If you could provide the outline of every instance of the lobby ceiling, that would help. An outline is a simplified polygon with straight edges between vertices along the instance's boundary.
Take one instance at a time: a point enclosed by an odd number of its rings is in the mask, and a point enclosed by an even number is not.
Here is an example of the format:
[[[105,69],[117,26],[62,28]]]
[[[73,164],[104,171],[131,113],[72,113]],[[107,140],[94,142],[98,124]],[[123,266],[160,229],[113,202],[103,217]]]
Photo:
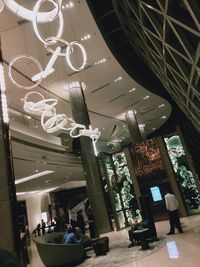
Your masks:
[[[101,0],[103,1],[88,0],[96,20],[107,36],[107,43],[111,43],[118,53],[118,58],[124,58],[120,62],[130,70],[132,66],[128,66],[130,60],[132,61],[139,58],[144,67],[148,65],[150,75],[155,74],[155,79],[159,80],[165,89],[167,97],[173,99],[179,107],[200,133],[200,92],[199,88],[200,84],[199,78],[200,74],[200,2],[197,0],[192,1],[188,0],[175,1],[171,0],[139,0],[135,1],[127,0]],[[135,68],[133,71],[138,80],[142,80]],[[151,88],[151,92],[156,92],[156,88]],[[142,82],[143,86],[146,83]]]
[[[129,134],[124,115],[125,111],[134,110],[139,124],[144,126],[146,136],[161,127],[169,117],[171,113],[171,105],[165,100],[149,91],[131,78],[118,62],[109,49],[100,32],[85,0],[81,1],[76,0],[72,1],[63,0],[64,31],[62,38],[69,42],[76,40],[82,43],[86,50],[88,59],[86,68],[80,72],[72,71],[62,58],[58,58],[54,66],[55,71],[45,79],[34,90],[49,98],[54,98],[58,100],[57,111],[71,116],[71,110],[68,93],[64,89],[72,81],[82,81],[87,85],[84,92],[92,127],[100,129],[101,135],[98,146],[105,150],[109,144],[113,148],[117,144],[130,142]],[[23,109],[24,96],[28,91],[17,87],[11,82],[8,76],[8,65],[12,58],[18,55],[24,54],[33,56],[45,67],[50,59],[50,55],[43,45],[37,38],[33,30],[32,23],[20,18],[4,7],[0,15],[0,27],[1,43],[4,62],[7,93],[13,149],[14,167],[16,180],[49,170],[53,172],[16,185],[18,193],[45,190],[50,190],[57,187],[68,188],[75,186],[81,186],[85,184],[84,173],[79,155],[72,154],[72,140],[68,134],[61,132],[53,135],[45,134],[40,124],[40,118],[34,115],[27,114]],[[13,76],[20,84],[31,85],[30,79],[35,73],[36,69],[32,60],[23,60],[16,62]],[[44,36],[49,36],[57,32],[57,21],[38,26]],[[30,0],[24,1],[16,0],[16,2],[32,10],[35,2]],[[75,62],[80,62],[80,54],[75,49],[74,58]],[[67,8],[70,2],[74,3],[72,7]],[[84,39],[84,35],[89,37]]]

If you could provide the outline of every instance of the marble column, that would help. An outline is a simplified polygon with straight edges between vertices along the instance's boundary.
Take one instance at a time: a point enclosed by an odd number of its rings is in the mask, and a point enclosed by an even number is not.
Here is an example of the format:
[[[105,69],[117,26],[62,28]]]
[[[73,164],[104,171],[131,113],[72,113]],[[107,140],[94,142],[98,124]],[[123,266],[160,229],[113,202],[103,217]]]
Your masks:
[[[101,178],[100,171],[98,165],[97,158],[95,157],[93,145],[91,137],[82,136],[80,137],[81,151],[81,155],[84,169],[86,176],[87,190],[90,203],[95,217],[96,225],[98,229],[99,233],[103,233],[111,231],[111,226],[109,218],[105,201],[103,188]],[[70,100],[73,118],[77,123],[86,125],[86,129],[89,129],[90,122],[86,104],[82,88],[80,82],[74,82],[69,85],[69,90]]]
[[[141,142],[143,140],[143,136],[142,135],[139,127],[137,121],[136,117],[134,113],[134,111],[130,110],[125,113],[125,116],[128,127],[130,136],[133,146],[134,145],[137,143]],[[144,136],[144,132],[143,130],[143,134]]]
[[[11,140],[10,136],[8,119],[6,97],[6,90],[5,86],[3,64],[2,55],[0,49],[0,223],[1,227],[0,236],[0,248],[6,249],[10,251],[18,253],[19,245],[19,235],[17,229],[17,224],[16,205],[17,203],[16,198],[16,194],[14,174],[12,155],[11,144]]]

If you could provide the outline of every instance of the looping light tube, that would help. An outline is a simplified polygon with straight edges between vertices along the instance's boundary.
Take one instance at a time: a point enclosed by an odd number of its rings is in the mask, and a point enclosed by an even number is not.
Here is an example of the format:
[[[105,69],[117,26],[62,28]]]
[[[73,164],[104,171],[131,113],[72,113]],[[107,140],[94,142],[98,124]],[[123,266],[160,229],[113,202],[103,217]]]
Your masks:
[[[30,59],[37,64],[38,68],[39,68],[39,72],[43,72],[42,66],[41,65],[38,60],[31,56],[32,55],[27,55],[24,54],[20,55],[19,55],[15,57],[11,60],[9,64],[8,75],[13,84],[15,84],[17,87],[22,88],[28,90],[34,89],[36,87],[40,84],[42,80],[42,76],[40,76],[40,77],[36,83],[30,86],[24,86],[17,83],[14,79],[12,75],[12,67],[15,62],[20,59],[25,58]]]
[[[73,138],[77,138],[81,136],[82,135],[83,135],[81,131],[81,129],[84,130],[86,129],[86,126],[81,124],[77,124],[76,122],[76,125],[72,128],[70,132],[70,136]],[[79,130],[77,129],[80,129],[78,133],[76,135],[75,131]]]
[[[58,131],[62,129],[65,125],[67,121],[67,116],[64,114],[54,114],[54,116],[50,118],[45,121],[45,112],[43,112],[41,119],[41,124],[44,130],[48,133],[53,133]]]
[[[22,6],[15,1],[13,0],[2,0],[6,7],[16,15],[26,20],[31,21],[33,20],[33,15],[34,17],[33,11]],[[56,18],[57,14],[57,6],[56,8],[50,11],[46,12],[39,12],[37,16],[38,17],[37,20],[39,23],[45,23],[51,21]],[[60,7],[62,6],[62,0],[58,0]]]
[[[72,69],[77,72],[83,70],[85,67],[87,63],[87,56],[86,52],[84,48],[81,44],[76,41],[72,41],[74,42],[70,42],[66,49],[66,60],[71,69]],[[76,68],[72,65],[70,57],[72,55],[73,51],[73,46],[77,46],[81,50],[83,57],[83,61],[82,65],[78,68]]]
[[[56,37],[59,38],[62,36],[64,23],[63,20],[63,16],[61,11],[61,7],[59,3],[59,0],[42,0],[38,0],[34,7],[33,12],[33,16],[32,21],[34,30],[36,35],[39,40],[45,44],[51,45],[56,43],[56,40],[51,38],[52,39],[47,38],[49,39],[43,37],[38,30],[37,24],[38,22],[37,14],[39,13],[39,10],[44,1],[48,1],[55,5],[56,10],[57,8],[57,13],[55,17],[58,15],[59,17],[59,29]],[[50,21],[54,20],[56,18],[52,18]],[[56,1],[56,3],[54,2]]]
[[[92,130],[91,126],[87,130],[85,125],[76,123],[73,119],[64,114],[58,114],[56,113],[56,109],[55,107],[57,103],[57,99],[45,99],[43,95],[41,93],[35,92],[30,92],[25,95],[24,100],[24,109],[27,113],[36,115],[41,116],[41,125],[45,132],[49,133],[53,133],[58,131],[61,130],[66,131],[70,131],[69,133],[72,138],[76,138],[82,136],[86,136],[90,137],[93,141],[94,142],[96,142],[98,138],[99,138],[101,133],[98,130],[98,128]],[[28,101],[28,99],[32,96],[39,96],[40,100],[37,102]]]
[[[45,116],[50,117],[54,115],[55,113],[55,112],[52,108],[58,103],[57,99],[45,99],[43,95],[37,92],[29,92],[31,93],[27,93],[24,98],[24,109],[27,113],[35,115],[40,116],[45,112]],[[28,101],[28,99],[29,97],[35,95],[39,96],[41,100],[37,102]]]
[[[71,44],[65,40],[64,39],[53,36],[50,37],[46,38],[46,41],[49,41],[52,45],[52,42],[56,43],[57,42],[61,43],[68,47]],[[55,50],[48,46],[51,45],[46,43],[45,42],[44,46],[49,53],[53,54],[55,51]],[[58,55],[59,56],[65,57],[66,56],[66,52],[62,53],[61,51]]]

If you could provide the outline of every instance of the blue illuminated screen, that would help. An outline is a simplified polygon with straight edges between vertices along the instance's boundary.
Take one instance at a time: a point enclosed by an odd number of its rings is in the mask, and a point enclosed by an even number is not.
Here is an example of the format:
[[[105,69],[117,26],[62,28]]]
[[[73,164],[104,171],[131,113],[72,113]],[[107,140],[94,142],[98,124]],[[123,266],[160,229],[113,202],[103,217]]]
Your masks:
[[[159,201],[163,200],[162,199],[161,193],[159,187],[157,186],[153,186],[155,187],[151,187],[150,189],[153,199],[154,202]]]

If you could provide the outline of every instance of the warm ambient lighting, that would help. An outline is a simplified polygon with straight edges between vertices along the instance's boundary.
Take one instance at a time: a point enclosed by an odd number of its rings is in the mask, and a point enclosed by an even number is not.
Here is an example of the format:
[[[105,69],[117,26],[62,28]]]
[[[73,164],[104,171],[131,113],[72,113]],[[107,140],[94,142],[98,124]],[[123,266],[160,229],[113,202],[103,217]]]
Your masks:
[[[45,175],[50,174],[55,172],[53,171],[47,170],[42,172],[41,172],[33,175],[22,178],[15,181],[16,186],[18,184],[19,184],[32,180]]]
[[[0,63],[0,83],[1,95],[1,99],[2,109],[3,119],[4,123],[8,123],[9,121],[8,110],[7,103],[6,90],[4,74],[4,71],[2,63]]]

